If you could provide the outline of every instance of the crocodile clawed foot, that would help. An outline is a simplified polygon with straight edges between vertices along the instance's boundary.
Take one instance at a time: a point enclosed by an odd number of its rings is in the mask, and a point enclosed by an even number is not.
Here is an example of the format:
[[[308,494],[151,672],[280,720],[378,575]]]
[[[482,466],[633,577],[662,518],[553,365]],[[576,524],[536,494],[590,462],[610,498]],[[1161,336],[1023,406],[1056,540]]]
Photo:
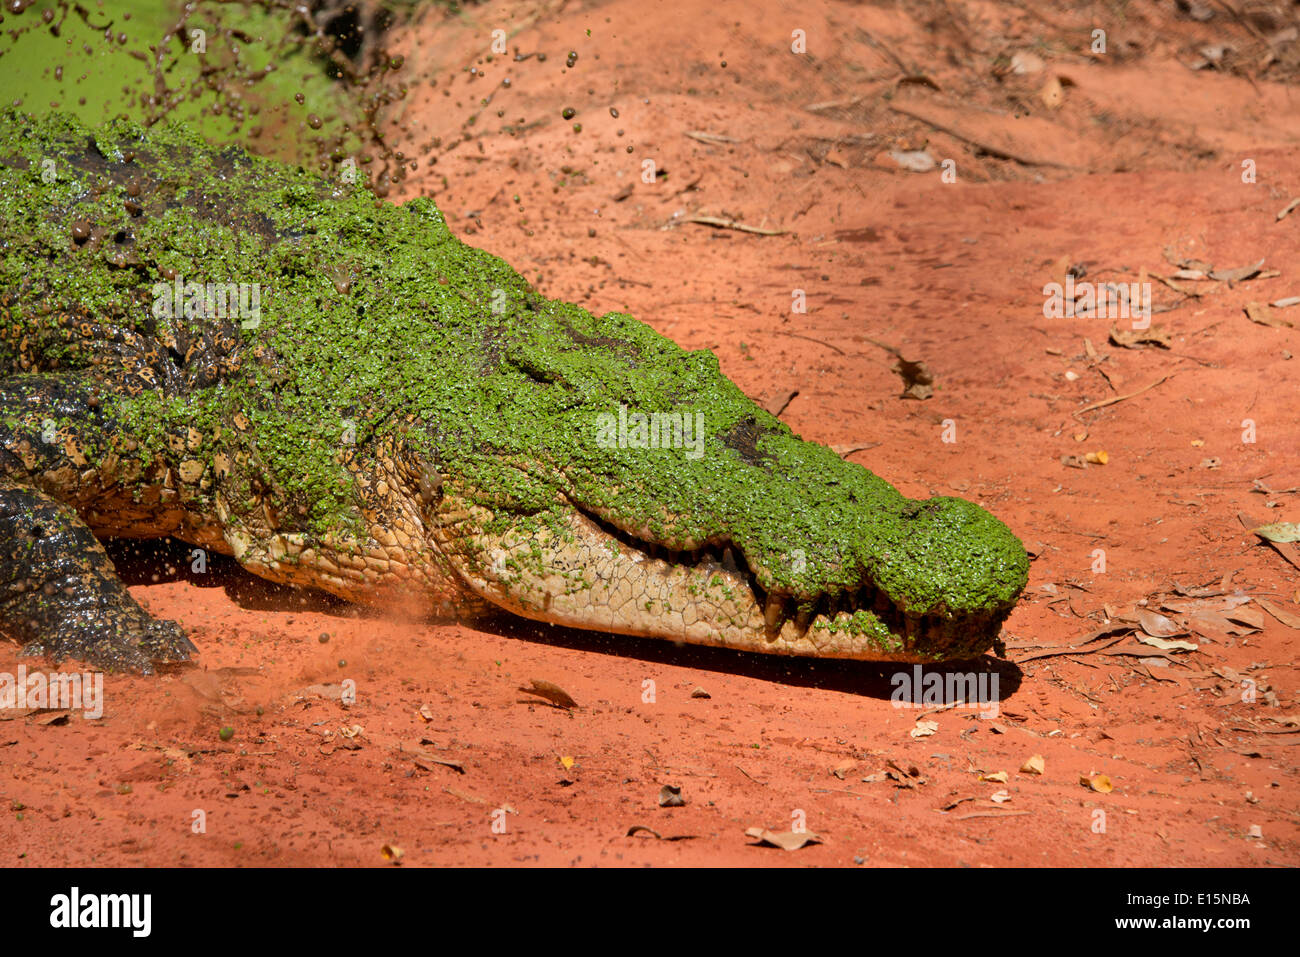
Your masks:
[[[0,482],[0,631],[21,642],[26,655],[44,656],[56,663],[71,657],[103,670],[152,674],[156,665],[188,660],[197,649],[175,621],[155,619],[138,604],[118,577],[107,554],[74,510],[33,488]]]
[[[82,661],[102,671],[154,674],[155,666],[187,661],[197,649],[176,622],[152,618],[141,610],[138,615],[128,616],[129,620],[106,623],[95,621],[74,623],[27,642],[22,649],[23,656],[44,657],[56,665],[67,658]]]

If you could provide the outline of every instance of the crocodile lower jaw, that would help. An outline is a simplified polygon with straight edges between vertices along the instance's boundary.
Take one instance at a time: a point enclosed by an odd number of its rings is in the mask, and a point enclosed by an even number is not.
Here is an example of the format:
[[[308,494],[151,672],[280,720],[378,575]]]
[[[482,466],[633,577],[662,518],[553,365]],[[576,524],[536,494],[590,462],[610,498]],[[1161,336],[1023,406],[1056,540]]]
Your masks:
[[[468,587],[479,597],[508,612],[551,624],[770,654],[905,662],[977,657],[993,645],[1001,619],[965,623],[933,616],[907,619],[870,587],[834,600],[828,595],[800,605],[792,597],[764,594],[740,557],[713,549],[678,554],[609,529],[577,509],[566,510],[564,521],[539,535],[523,536],[511,532],[475,535],[477,554],[454,561]]]

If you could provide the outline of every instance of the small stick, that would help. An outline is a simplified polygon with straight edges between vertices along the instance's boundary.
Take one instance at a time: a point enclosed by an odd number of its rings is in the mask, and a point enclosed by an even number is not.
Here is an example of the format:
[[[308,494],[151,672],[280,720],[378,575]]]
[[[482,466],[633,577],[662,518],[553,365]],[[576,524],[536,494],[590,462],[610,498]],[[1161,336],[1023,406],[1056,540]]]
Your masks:
[[[804,108],[809,111],[817,112],[844,107],[850,107],[856,105],[866,98],[863,94],[846,99],[824,101],[811,104]]]
[[[1079,656],[1093,654],[1109,648],[1131,636],[1127,632],[1104,644],[1091,648],[1084,648],[1076,646],[1061,646],[1016,660],[1014,664],[1021,664],[1038,659],[1063,655],[1075,655]]]
[[[713,134],[702,131],[689,130],[684,132],[684,135],[695,140],[709,144],[732,144],[741,142],[740,140],[728,136],[717,134]]]
[[[842,349],[828,342],[807,335],[779,330],[775,330],[774,334],[798,338],[813,342],[826,347],[841,355],[848,355]]]
[[[1142,388],[1127,394],[1113,397],[1093,403],[1071,414],[1077,419],[1081,414],[1117,403],[1140,395],[1156,387],[1171,378],[1173,374],[1169,374]]]
[[[926,124],[937,130],[976,147],[996,157],[1013,161],[1028,166],[1043,166],[1071,170],[1085,170],[1088,168],[1045,159],[1033,159],[1010,151],[1004,147],[1000,147],[985,141],[981,141],[935,120],[896,104],[891,104],[889,109]]]
[[[734,220],[718,217],[699,215],[693,215],[684,219],[683,222],[700,224],[752,233],[761,235],[772,236],[785,234],[787,230],[771,230],[739,223]]]

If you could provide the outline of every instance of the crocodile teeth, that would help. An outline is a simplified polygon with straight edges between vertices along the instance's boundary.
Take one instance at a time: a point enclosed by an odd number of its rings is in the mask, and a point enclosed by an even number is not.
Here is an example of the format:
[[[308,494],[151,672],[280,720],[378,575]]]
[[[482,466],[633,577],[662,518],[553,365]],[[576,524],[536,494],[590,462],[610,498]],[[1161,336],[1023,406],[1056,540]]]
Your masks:
[[[801,637],[806,634],[813,620],[818,602],[814,600],[800,602],[797,604],[794,624],[797,634]]]
[[[784,618],[784,609],[785,601],[784,596],[776,592],[771,592],[767,597],[765,609],[765,625],[769,634],[775,634],[779,631]]]

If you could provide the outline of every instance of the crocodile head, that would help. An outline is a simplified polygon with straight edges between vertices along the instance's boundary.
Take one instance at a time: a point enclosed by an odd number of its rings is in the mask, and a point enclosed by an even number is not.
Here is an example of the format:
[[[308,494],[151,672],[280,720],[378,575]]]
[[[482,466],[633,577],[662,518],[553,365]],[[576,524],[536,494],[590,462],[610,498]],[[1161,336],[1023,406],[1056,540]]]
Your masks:
[[[438,469],[447,506],[459,521],[453,534],[434,533],[459,578],[480,597],[515,614],[556,624],[772,653],[867,659],[920,660],[974,656],[988,650],[1026,580],[1027,556],[1019,540],[990,513],[961,498],[907,499],[875,474],[799,437],[740,392],[709,351],[687,352],[625,314],[594,316],[575,307],[530,297],[522,289],[518,314],[505,322],[487,375],[493,407],[472,419],[487,430],[450,444],[473,453],[443,457]]]
[[[143,130],[120,122],[93,132],[60,117],[36,124],[10,117],[0,170],[0,221],[25,225],[4,234],[6,284],[12,288],[7,360],[20,371],[78,370],[104,399],[96,420],[108,437],[83,443],[77,481],[57,491],[101,534],[175,536],[229,552],[254,573],[377,604],[407,601],[424,610],[494,607],[552,624],[772,653],[867,659],[930,660],[978,656],[992,646],[1028,575],[1026,550],[1002,522],[957,497],[911,501],[873,473],[799,437],[740,392],[708,351],[688,352],[624,313],[601,315],[545,298],[504,262],[453,237],[438,207],[424,197],[395,207],[367,191],[229,149],[216,150],[182,129]],[[249,283],[261,292],[255,319],[180,308],[191,282]],[[49,157],[57,158],[58,180],[38,174]]]

